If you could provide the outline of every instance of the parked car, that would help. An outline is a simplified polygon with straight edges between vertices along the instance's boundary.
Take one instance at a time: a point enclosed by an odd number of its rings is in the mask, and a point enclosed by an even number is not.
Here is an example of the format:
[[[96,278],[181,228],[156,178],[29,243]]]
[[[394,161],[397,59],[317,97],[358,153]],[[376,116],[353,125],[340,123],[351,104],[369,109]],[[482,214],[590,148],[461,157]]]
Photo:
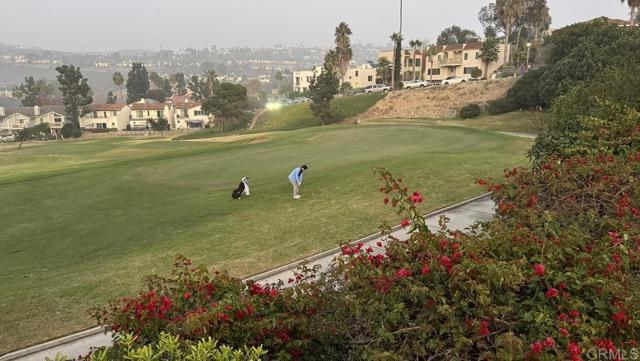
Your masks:
[[[11,135],[1,136],[0,134],[0,142],[11,142],[15,141],[15,135]]]
[[[468,82],[468,79],[460,77],[454,76],[453,76],[446,78],[442,83],[443,85],[454,84],[458,84]]]
[[[411,80],[403,83],[403,88],[406,89],[422,88],[430,86],[430,83],[423,80]]]
[[[376,93],[387,92],[391,91],[391,87],[383,84],[374,84],[376,85],[372,85],[368,86],[364,89],[365,93]]]

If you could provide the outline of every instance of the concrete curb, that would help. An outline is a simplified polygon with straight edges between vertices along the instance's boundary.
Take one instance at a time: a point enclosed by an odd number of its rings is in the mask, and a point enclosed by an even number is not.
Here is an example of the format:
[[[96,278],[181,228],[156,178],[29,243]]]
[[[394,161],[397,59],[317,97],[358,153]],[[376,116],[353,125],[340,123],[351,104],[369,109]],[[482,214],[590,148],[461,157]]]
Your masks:
[[[69,343],[85,338],[97,335],[97,334],[106,333],[106,330],[99,326],[92,328],[69,335],[30,347],[16,351],[0,356],[0,361],[7,361],[18,360],[24,357]]]
[[[48,350],[66,344],[101,334],[107,332],[102,327],[98,326],[73,334],[9,353],[0,357],[0,361],[10,361],[19,360],[28,356]],[[257,282],[271,277],[278,274],[293,270],[306,263],[311,263],[322,258],[335,254],[339,254],[341,251],[340,246],[335,248],[315,254],[268,271],[257,274],[244,279],[245,282],[251,280]],[[468,204],[490,196],[492,193],[486,193],[429,213],[423,216],[425,218],[430,218],[464,206]],[[360,242],[365,243],[380,237],[380,233],[378,232],[350,242],[352,245]],[[393,232],[403,229],[399,224],[390,230]]]

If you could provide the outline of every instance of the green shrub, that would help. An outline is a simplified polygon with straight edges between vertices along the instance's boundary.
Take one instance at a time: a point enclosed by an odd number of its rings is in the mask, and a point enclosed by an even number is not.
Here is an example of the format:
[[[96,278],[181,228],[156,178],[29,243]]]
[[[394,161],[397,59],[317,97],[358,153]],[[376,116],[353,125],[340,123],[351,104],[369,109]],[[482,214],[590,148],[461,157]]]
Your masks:
[[[91,361],[149,360],[177,360],[220,361],[261,361],[267,353],[260,347],[244,347],[238,350],[227,346],[219,346],[217,342],[209,338],[204,338],[195,342],[183,341],[178,337],[161,331],[158,342],[145,345],[141,345],[135,336],[131,334],[120,334],[115,341],[115,346],[93,350],[87,359]],[[57,354],[55,361],[66,361],[66,357]]]
[[[78,128],[73,128],[70,133],[70,134],[73,138],[77,138],[81,137],[82,133],[80,129]]]
[[[497,100],[489,101],[485,107],[487,114],[493,115],[497,115],[506,113],[514,111],[518,109],[510,100],[506,98],[502,98]]]
[[[478,68],[476,68],[472,70],[471,74],[470,74],[472,78],[477,79],[481,77],[482,75],[482,70]]]
[[[65,123],[61,129],[61,133],[64,138],[71,138],[72,136],[71,131],[72,133],[73,127],[74,126],[70,123]]]
[[[481,107],[477,104],[468,104],[460,109],[459,112],[459,116],[464,119],[468,119],[478,117],[481,113]]]
[[[548,107],[544,100],[540,95],[540,79],[544,73],[544,69],[535,69],[529,71],[521,78],[507,91],[507,95],[506,97],[513,106],[517,109],[528,109],[526,110],[534,109],[539,106]]]

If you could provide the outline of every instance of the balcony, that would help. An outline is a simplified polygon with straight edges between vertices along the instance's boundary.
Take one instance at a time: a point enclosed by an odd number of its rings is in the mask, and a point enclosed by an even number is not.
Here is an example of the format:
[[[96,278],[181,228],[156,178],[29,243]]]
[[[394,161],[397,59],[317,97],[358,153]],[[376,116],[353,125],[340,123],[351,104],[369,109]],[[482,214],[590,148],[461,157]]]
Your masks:
[[[450,57],[439,60],[438,63],[441,66],[458,66],[462,65],[463,61],[463,57],[461,56],[453,56],[455,57]]]

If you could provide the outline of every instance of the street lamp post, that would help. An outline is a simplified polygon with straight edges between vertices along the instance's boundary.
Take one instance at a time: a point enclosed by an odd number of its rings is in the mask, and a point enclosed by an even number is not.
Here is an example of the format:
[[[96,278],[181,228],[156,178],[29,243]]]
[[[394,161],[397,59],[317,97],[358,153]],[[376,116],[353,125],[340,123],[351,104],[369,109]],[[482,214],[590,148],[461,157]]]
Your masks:
[[[532,45],[533,44],[529,42],[526,44],[527,48],[527,70],[529,69],[530,55],[530,49]]]

